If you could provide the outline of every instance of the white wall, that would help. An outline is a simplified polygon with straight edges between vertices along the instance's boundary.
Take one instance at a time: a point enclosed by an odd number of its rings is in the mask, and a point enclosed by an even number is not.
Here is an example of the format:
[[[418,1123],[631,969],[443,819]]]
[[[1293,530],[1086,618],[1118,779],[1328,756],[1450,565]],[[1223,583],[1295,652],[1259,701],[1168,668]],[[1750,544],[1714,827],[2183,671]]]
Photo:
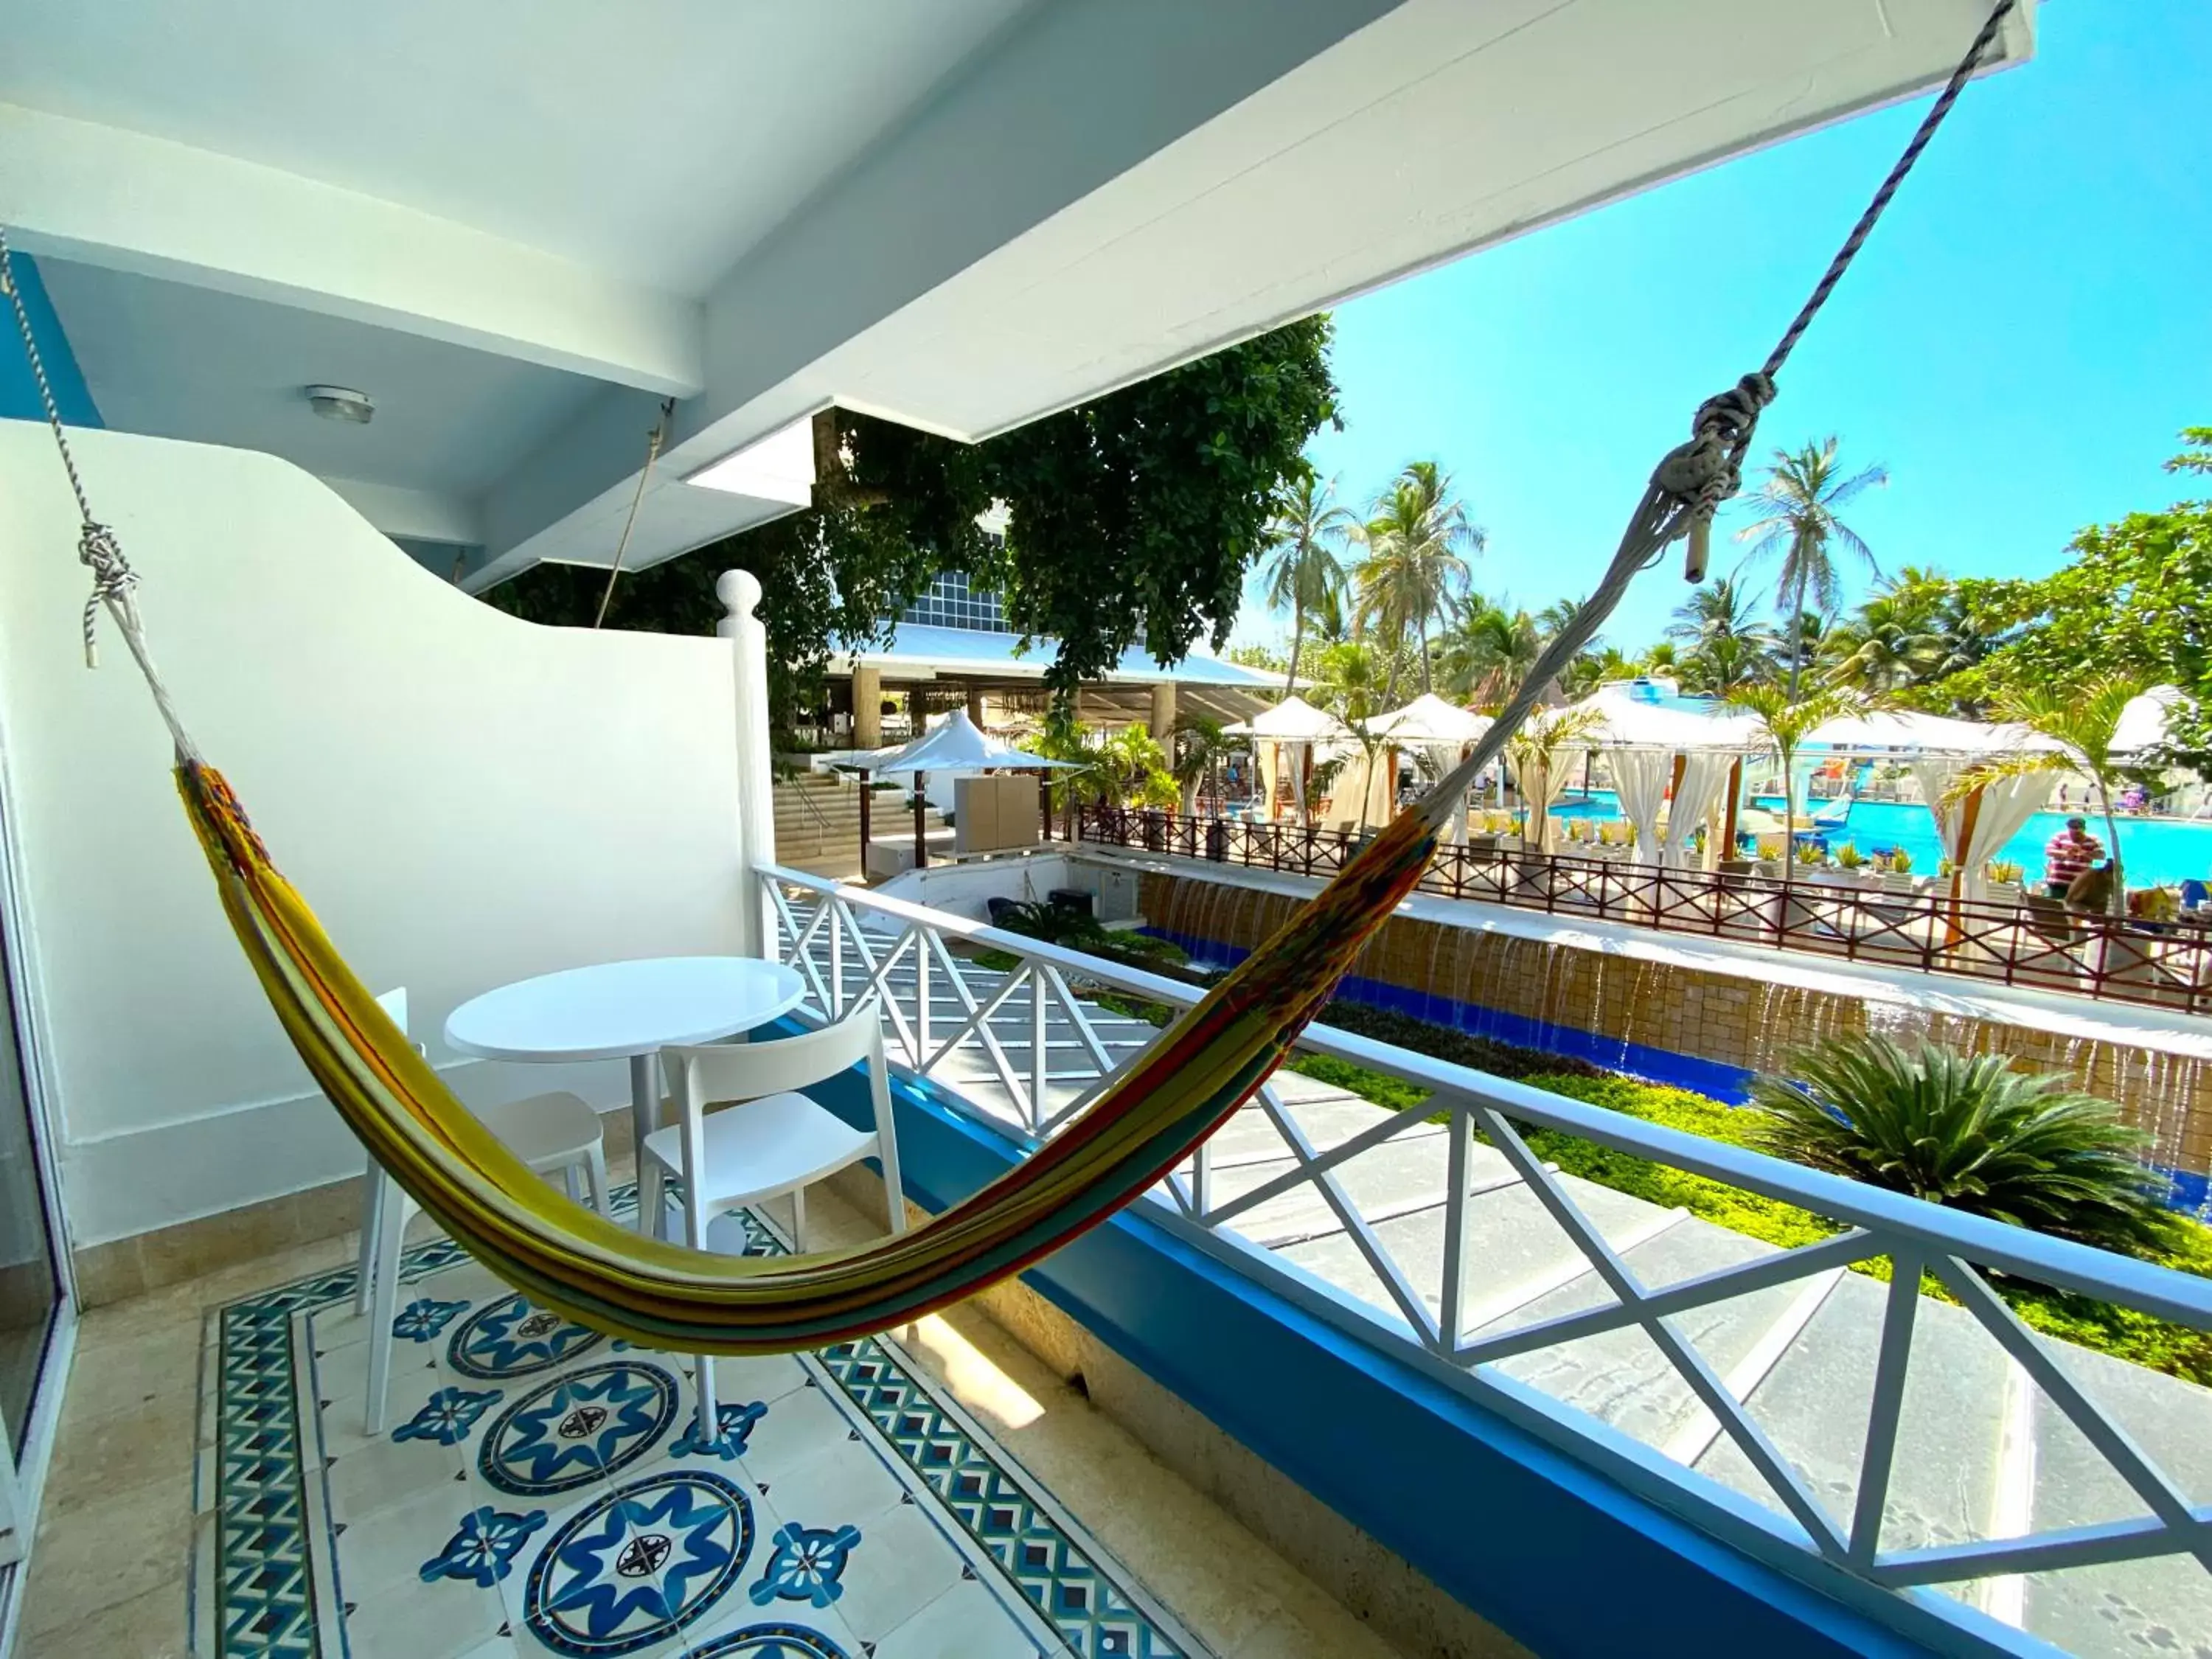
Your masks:
[[[88,488],[138,570],[146,623],[176,702],[203,750],[230,778],[275,855],[368,984],[410,986],[416,1027],[465,1098],[493,1099],[567,1085],[611,1106],[627,1088],[619,1062],[567,1072],[455,1060],[437,1041],[447,1012],[470,994],[520,976],[596,960],[735,948],[740,891],[732,647],[721,641],[535,628],[492,611],[424,572],[309,474],[264,455],[107,433],[73,434]],[[0,420],[0,747],[46,1073],[58,1108],[65,1205],[75,1244],[98,1243],[328,1181],[359,1170],[359,1153],[289,1049],[236,948],[171,784],[168,740],[120,643],[103,618],[101,669],[85,670],[77,632],[87,576],[76,558],[76,514],[45,429]]]

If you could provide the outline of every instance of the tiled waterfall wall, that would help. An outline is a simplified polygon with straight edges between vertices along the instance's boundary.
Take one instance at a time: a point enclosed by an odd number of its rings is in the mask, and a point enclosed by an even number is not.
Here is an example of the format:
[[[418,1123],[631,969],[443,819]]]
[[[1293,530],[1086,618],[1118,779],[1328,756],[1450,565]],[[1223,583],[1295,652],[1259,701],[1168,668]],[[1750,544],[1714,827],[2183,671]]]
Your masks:
[[[1634,960],[1577,945],[1398,915],[1386,924],[1353,966],[1349,992],[1481,1035],[1571,1054],[1660,1081],[1737,1097],[1746,1073],[1781,1068],[1792,1052],[1820,1038],[1874,1029],[1903,1040],[1923,1036],[1972,1053],[2003,1053],[2027,1071],[2066,1073],[2081,1088],[2117,1103],[2151,1137],[2150,1160],[2178,1174],[2179,1200],[2193,1210],[2206,1204],[2206,1171],[2212,1169],[2212,1064],[2142,1042],[2074,1036],[1998,1019],[1910,1008],[1788,982],[1793,958],[1776,951],[1771,982],[1668,962]],[[1184,943],[1211,942],[1238,958],[1280,926],[1302,901],[1284,894],[1147,871],[1142,875],[1141,910],[1150,925]]]

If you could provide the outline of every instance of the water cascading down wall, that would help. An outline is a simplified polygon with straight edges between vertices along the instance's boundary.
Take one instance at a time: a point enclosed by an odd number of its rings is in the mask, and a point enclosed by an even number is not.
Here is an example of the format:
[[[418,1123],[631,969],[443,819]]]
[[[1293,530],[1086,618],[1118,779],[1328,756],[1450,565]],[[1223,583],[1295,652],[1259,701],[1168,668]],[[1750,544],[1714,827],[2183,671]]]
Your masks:
[[[1392,917],[1358,959],[1340,994],[1482,1036],[1583,1059],[1610,1068],[1735,1102],[1756,1071],[1781,1069],[1792,1052],[1825,1037],[1872,1030],[1904,1040],[1926,1037],[1971,1053],[2002,1053],[2029,1071],[2064,1073],[2087,1091],[2113,1101],[2150,1137],[2149,1160],[2175,1176],[2175,1204],[2202,1213],[2212,1212],[2212,1060],[2160,1044],[2155,1029],[2135,1033],[2117,1022],[2098,1036],[2038,1023],[2034,1010],[1962,1012],[1899,991],[1897,979],[1867,980],[1859,990],[1825,963],[1808,964],[1777,951],[1707,964],[1660,935],[1644,955],[1605,948],[1594,930],[1519,916],[1517,927],[1485,926],[1486,905],[1415,901],[1416,913]],[[1143,872],[1139,903],[1148,926],[1204,960],[1233,963],[1280,926],[1304,897],[1270,884],[1153,870]]]

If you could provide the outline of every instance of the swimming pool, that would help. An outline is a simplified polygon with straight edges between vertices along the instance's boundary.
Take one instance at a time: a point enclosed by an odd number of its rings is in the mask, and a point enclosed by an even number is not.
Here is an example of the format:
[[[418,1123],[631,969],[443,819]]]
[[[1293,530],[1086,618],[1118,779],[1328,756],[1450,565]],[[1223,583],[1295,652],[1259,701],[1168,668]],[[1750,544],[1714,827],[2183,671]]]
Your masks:
[[[2212,824],[2161,819],[2123,817],[2120,821],[2121,854],[2130,884],[2175,884],[2189,878],[2212,881]],[[1934,874],[1942,851],[1929,812],[1923,805],[1859,801],[1852,803],[1845,826],[1826,832],[1829,847],[1850,841],[1864,854],[1900,847],[1907,850],[1916,873]],[[2045,844],[2063,828],[2069,812],[2038,812],[1997,855],[2022,866],[2030,882],[2040,879]],[[1614,821],[1620,817],[1616,794],[1608,789],[1570,792],[1552,810],[1556,817]],[[1779,796],[1760,796],[1755,804],[1778,815],[1782,804]],[[2091,833],[2103,840],[2105,832],[2099,815],[2087,813]]]

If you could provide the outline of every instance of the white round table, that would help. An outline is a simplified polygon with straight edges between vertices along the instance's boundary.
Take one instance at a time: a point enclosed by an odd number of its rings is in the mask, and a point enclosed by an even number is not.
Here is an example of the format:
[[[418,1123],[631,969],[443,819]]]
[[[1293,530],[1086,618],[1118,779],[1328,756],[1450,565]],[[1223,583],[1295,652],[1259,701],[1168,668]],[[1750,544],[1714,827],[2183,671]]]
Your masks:
[[[571,969],[506,985],[477,996],[454,1009],[444,1025],[445,1041],[458,1052],[492,1060],[553,1063],[623,1057],[629,1060],[633,1125],[638,1146],[657,1126],[659,1090],[653,1060],[661,1047],[710,1042],[758,1027],[792,1010],[805,998],[805,982],[796,969],[758,958],[702,956],[640,959]]]

